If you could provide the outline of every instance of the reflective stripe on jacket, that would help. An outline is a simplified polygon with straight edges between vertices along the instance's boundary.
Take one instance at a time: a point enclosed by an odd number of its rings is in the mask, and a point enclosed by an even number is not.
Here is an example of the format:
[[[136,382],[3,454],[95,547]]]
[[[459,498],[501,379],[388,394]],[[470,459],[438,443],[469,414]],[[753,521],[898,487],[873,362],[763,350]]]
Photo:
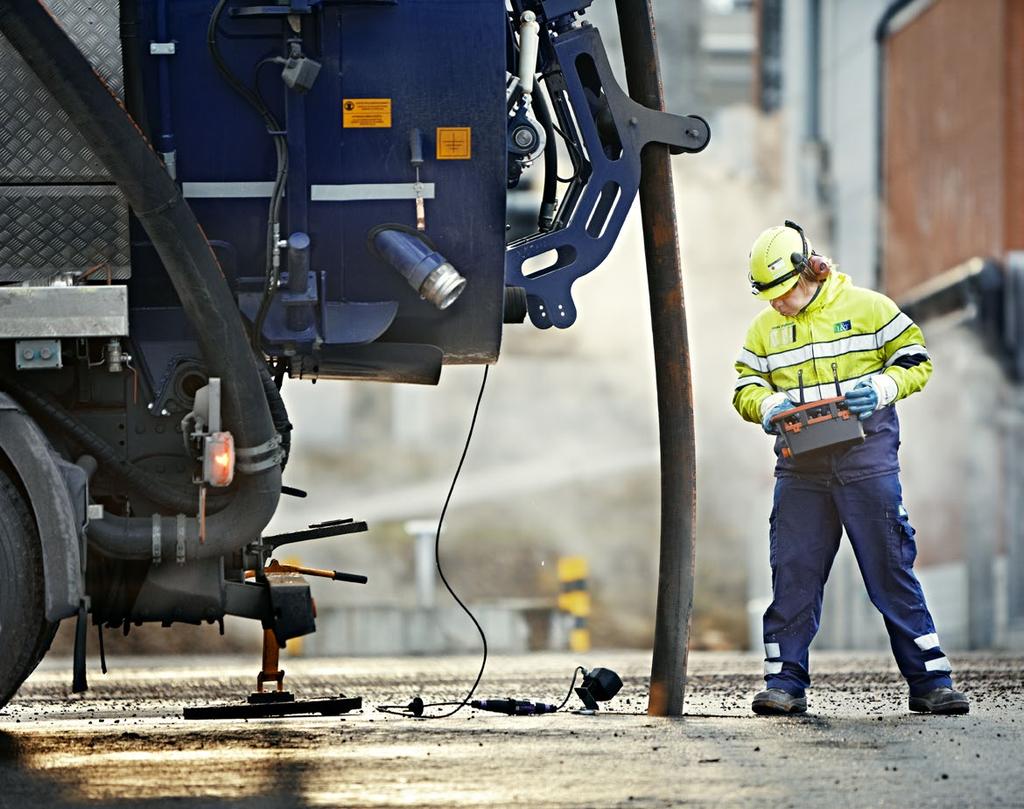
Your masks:
[[[733,404],[744,420],[761,423],[760,403],[775,392],[785,392],[793,402],[799,402],[802,383],[804,402],[843,394],[875,374],[884,373],[896,382],[898,400],[922,389],[931,375],[932,365],[920,328],[887,297],[875,291],[854,286],[847,274],[832,272],[813,299],[797,317],[784,317],[769,306],[753,320],[736,364],[737,376]],[[855,479],[897,471],[896,452],[899,440],[899,429],[894,406],[881,407],[864,423],[866,443],[838,453],[820,453],[797,459],[779,459],[777,473],[837,474],[840,478]],[[781,453],[781,438],[776,442],[776,454]]]

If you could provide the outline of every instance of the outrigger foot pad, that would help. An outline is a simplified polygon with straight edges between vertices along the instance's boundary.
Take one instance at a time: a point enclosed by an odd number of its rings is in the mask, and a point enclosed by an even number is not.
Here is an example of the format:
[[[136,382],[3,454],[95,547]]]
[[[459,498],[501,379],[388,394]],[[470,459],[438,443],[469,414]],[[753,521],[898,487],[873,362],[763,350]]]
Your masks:
[[[183,719],[244,719],[310,715],[337,716],[362,708],[362,698],[340,695],[336,698],[306,700],[282,699],[280,695],[288,692],[268,692],[257,695],[262,699],[254,703],[216,706],[186,707],[183,713]],[[265,699],[272,696],[277,699]]]

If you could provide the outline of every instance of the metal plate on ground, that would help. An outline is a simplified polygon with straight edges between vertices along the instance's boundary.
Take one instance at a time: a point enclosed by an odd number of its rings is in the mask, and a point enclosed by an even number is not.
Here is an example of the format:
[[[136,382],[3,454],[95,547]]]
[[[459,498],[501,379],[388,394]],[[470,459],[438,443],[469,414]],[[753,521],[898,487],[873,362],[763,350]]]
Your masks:
[[[336,716],[362,708],[362,697],[351,698],[340,696],[336,698],[255,704],[241,704],[184,708],[183,718],[187,720],[198,719],[240,719],[311,715]]]

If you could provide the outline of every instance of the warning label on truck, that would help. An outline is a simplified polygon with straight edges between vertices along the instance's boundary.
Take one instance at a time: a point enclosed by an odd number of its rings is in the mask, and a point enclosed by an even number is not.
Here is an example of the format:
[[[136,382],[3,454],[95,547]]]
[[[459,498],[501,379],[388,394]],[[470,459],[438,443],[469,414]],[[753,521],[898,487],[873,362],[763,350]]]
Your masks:
[[[391,128],[391,108],[392,100],[388,98],[350,98],[342,100],[343,128]]]
[[[436,132],[436,159],[441,160],[467,160],[471,158],[471,127],[437,127]]]

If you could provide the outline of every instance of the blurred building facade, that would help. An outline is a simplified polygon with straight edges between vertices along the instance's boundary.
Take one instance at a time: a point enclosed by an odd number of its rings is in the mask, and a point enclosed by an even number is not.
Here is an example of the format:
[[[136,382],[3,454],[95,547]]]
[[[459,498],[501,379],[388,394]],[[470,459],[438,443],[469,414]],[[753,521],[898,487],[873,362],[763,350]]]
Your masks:
[[[792,218],[802,219],[817,241],[857,283],[877,288],[892,296],[923,328],[937,369],[926,392],[901,404],[904,497],[918,532],[918,571],[945,646],[952,648],[1024,647],[1024,515],[1022,355],[1024,344],[1024,90],[1024,4],[1010,0],[857,0],[758,0],[755,96],[764,114],[782,119],[778,159]],[[887,642],[882,622],[868,601],[848,545],[844,544],[827,591],[819,648],[873,648]],[[757,566],[750,576],[751,620],[771,587]],[[968,42],[971,58],[959,57]]]

